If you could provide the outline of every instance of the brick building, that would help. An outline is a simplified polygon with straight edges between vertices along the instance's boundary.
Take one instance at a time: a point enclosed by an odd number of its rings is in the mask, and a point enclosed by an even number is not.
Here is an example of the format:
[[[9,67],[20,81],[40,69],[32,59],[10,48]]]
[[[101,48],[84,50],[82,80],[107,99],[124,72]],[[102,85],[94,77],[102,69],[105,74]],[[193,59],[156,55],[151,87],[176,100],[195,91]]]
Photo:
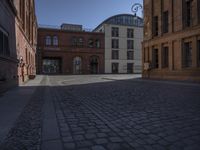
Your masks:
[[[143,68],[144,66],[143,75],[144,78],[155,78],[168,79],[191,80],[200,80],[200,8],[200,0],[144,0],[144,31],[143,54]]]
[[[36,53],[37,33],[37,20],[35,12],[35,5],[34,0],[15,0],[14,3],[15,7],[17,11],[17,15],[15,23],[16,37],[16,48],[17,58],[19,62],[18,66],[18,70],[19,84],[20,84],[28,80],[31,75],[35,75],[36,73],[35,55]]]
[[[64,24],[59,28],[52,28],[42,27],[38,29],[38,37],[37,60],[37,72],[40,74],[91,74],[104,73],[104,33],[99,33],[87,32],[83,30],[81,25],[76,25]]]
[[[15,22],[16,10],[14,6],[13,1],[9,0],[1,0],[0,3],[0,93],[1,91],[2,90],[8,88],[11,86],[17,85],[17,60],[16,47],[15,26]]]

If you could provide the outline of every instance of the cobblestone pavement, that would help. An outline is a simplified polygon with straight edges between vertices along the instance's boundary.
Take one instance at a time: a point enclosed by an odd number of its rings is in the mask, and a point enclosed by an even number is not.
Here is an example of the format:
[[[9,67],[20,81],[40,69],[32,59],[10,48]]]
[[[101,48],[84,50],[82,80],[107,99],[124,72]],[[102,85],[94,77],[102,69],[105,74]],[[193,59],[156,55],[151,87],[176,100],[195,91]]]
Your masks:
[[[64,149],[68,150],[72,149],[81,150],[138,150],[142,149],[153,150],[200,150],[200,85],[175,82],[157,81],[148,81],[137,79],[121,80],[122,78],[107,76],[51,76],[50,79],[52,93],[54,96],[54,102],[60,135]]]
[[[41,142],[41,138],[42,118],[42,110],[44,99],[44,92],[45,88],[41,86],[38,86],[35,91],[31,97],[28,103],[24,108],[19,117],[15,122],[15,123],[10,131],[7,136],[1,144],[0,142],[0,150],[40,150]],[[41,83],[41,84],[45,84],[45,77]],[[20,98],[24,98],[22,97],[17,97]],[[26,88],[25,86],[22,88]],[[12,113],[12,112],[13,111],[9,112]],[[8,114],[3,114],[6,115]]]

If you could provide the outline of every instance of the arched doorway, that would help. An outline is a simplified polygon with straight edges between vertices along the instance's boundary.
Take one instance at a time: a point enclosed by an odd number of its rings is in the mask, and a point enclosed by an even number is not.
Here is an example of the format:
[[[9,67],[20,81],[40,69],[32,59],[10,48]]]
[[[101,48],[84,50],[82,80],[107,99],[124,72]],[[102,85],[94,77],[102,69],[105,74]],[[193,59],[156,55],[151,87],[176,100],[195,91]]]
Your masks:
[[[99,60],[98,56],[91,56],[90,59],[90,73],[93,74],[98,74],[99,72]]]
[[[81,74],[82,66],[82,59],[79,57],[75,57],[73,60],[73,74]]]

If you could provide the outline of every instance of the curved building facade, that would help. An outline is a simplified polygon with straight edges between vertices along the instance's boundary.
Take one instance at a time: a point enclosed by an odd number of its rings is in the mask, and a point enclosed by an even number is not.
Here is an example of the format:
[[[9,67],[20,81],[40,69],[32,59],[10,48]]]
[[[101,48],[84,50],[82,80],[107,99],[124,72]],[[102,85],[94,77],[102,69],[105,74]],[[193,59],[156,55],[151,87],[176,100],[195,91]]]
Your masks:
[[[143,39],[143,19],[139,17],[135,16],[131,14],[121,14],[110,17],[104,21],[98,26],[94,29],[94,32],[101,32],[105,33],[105,73],[141,73],[141,65],[142,67],[141,60],[141,52],[142,50],[141,43]]]

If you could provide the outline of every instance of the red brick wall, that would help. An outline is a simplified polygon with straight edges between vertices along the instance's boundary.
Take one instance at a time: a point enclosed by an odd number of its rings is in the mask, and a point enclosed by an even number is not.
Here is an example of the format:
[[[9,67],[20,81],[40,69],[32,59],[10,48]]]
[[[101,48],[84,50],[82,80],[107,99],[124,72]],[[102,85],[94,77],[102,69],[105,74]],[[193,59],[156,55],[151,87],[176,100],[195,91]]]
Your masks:
[[[99,69],[98,73],[104,73],[104,49],[105,51],[104,44],[104,35],[103,33],[83,32],[75,32],[67,31],[52,29],[44,29],[40,28],[39,30],[38,28],[38,36],[37,61],[38,73],[42,73],[42,59],[46,57],[50,58],[57,57],[58,57],[62,59],[61,71],[62,69],[62,74],[73,74],[73,60],[76,56],[81,57],[82,61],[82,74],[89,74],[90,72],[90,57],[93,56],[97,56],[99,59]],[[46,46],[45,43],[45,37],[47,36],[58,36],[58,46]],[[84,39],[84,43],[82,47],[80,47],[72,46],[72,38],[74,37],[81,37]],[[100,40],[101,46],[100,44],[100,48],[94,48],[96,47],[90,48],[88,46],[88,40],[91,39],[96,40],[96,39]]]

